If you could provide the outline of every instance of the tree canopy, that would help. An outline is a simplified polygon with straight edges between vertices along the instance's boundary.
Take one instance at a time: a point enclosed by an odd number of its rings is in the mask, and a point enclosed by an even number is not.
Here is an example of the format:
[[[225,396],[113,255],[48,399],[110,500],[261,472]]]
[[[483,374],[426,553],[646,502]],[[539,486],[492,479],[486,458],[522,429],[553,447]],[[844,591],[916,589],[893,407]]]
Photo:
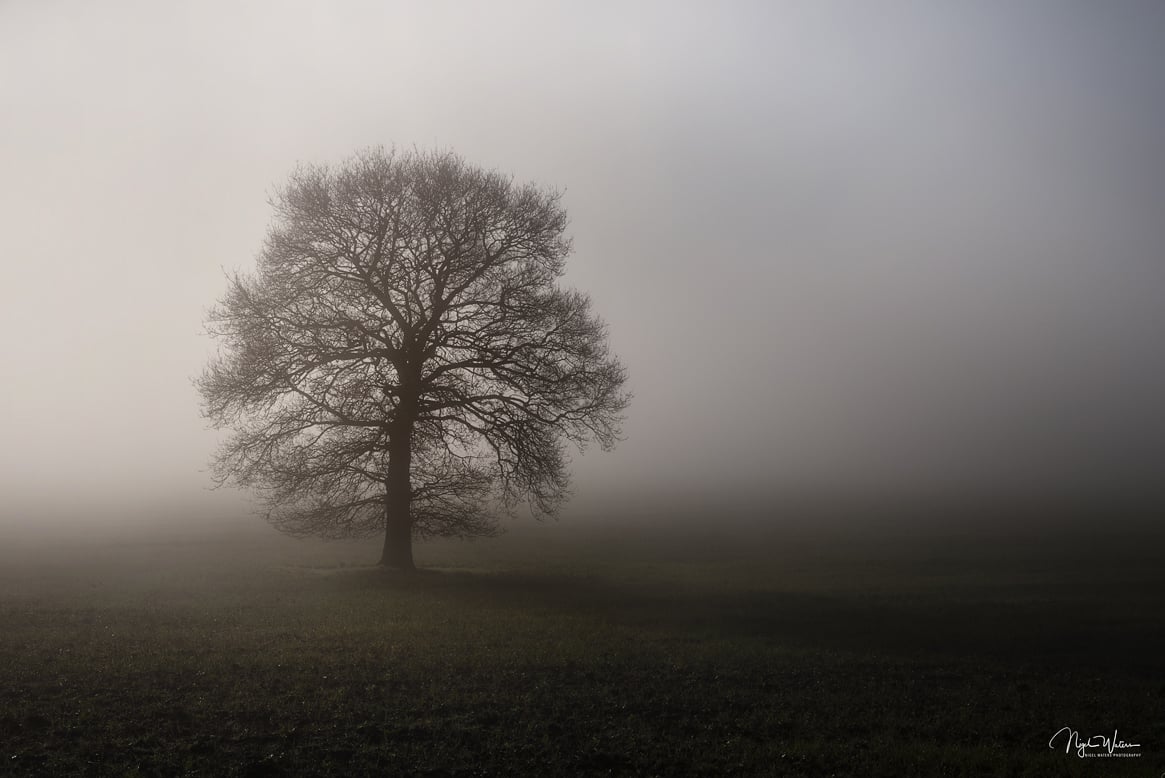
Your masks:
[[[625,369],[608,348],[605,326],[592,312],[588,296],[559,284],[571,246],[565,234],[567,218],[558,193],[469,165],[456,154],[371,149],[337,166],[300,166],[272,199],[274,218],[253,274],[232,275],[226,294],[208,316],[208,328],[222,346],[199,380],[205,413],[216,426],[234,430],[215,457],[215,478],[263,491],[269,522],[290,534],[338,537],[386,533],[382,565],[412,567],[412,537],[478,535],[496,530],[499,511],[526,502],[537,515],[553,515],[567,494],[568,445],[596,441],[606,450],[616,443],[627,401]]]

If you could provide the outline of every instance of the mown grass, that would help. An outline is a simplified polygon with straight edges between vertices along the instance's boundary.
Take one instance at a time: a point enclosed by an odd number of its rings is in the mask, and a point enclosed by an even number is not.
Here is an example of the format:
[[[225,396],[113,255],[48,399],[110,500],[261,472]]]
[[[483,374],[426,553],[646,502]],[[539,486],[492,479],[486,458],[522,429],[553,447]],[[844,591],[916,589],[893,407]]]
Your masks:
[[[148,537],[7,548],[0,561],[0,775],[785,775],[798,776],[1159,775],[1165,768],[1165,578],[1158,539],[1079,534],[969,538],[841,532],[705,532],[552,526],[520,529],[496,541],[423,546],[417,554],[426,571],[406,576],[361,566],[376,553],[369,545],[296,543],[250,534],[150,542]],[[1140,759],[1081,759],[1047,747],[1050,736],[1066,724],[1086,735],[1113,730],[1142,745]]]

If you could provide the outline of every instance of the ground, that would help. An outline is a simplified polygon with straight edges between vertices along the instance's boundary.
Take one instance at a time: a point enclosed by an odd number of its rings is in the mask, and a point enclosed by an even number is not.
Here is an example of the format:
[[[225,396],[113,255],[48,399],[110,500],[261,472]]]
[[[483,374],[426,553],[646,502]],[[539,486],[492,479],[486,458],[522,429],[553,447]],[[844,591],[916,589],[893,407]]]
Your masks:
[[[0,548],[0,775],[766,775],[821,776],[1160,775],[1165,768],[1165,578],[1159,533],[1115,534],[1103,527],[1042,534],[878,531],[769,525],[753,528],[630,526],[610,521],[520,526],[497,540],[419,545],[420,574],[395,574],[371,567],[378,543],[317,543],[278,538],[264,528],[158,533],[145,528],[50,541],[20,537]],[[1081,739],[1117,729],[1141,757],[1080,757],[1048,742],[1063,725],[1078,729]]]

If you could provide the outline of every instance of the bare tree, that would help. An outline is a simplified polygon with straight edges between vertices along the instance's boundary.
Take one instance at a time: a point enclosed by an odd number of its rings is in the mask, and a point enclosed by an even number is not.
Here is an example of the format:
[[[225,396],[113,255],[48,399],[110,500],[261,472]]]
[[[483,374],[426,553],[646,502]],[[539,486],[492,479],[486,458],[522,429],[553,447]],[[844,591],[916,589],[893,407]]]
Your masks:
[[[338,167],[301,166],[272,200],[275,215],[254,275],[235,275],[207,324],[225,345],[198,381],[208,419],[235,432],[215,456],[215,478],[264,491],[269,522],[291,535],[356,536],[385,532],[381,565],[413,568],[412,537],[467,536],[494,533],[498,506],[511,509],[525,500],[537,515],[553,514],[567,493],[566,443],[614,446],[628,395],[624,392],[625,370],[608,349],[604,325],[591,313],[588,297],[558,285],[570,247],[558,194],[471,166],[453,153],[405,153],[375,149],[358,154]]]

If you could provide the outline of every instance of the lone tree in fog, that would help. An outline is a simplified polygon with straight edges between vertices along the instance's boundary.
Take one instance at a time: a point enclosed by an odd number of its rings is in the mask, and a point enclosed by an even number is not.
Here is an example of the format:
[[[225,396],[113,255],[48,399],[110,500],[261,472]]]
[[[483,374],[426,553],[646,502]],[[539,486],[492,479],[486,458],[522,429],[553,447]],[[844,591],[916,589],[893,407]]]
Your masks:
[[[209,314],[208,328],[225,346],[198,380],[206,414],[215,424],[235,431],[215,457],[215,478],[264,491],[271,524],[292,535],[357,536],[385,532],[381,565],[413,568],[412,537],[481,535],[496,531],[496,511],[526,501],[537,515],[552,514],[564,498],[567,484],[566,444],[596,440],[605,450],[615,445],[625,405],[625,370],[607,348],[605,327],[591,312],[587,296],[557,285],[571,246],[564,232],[568,220],[556,193],[471,166],[452,153],[401,153],[376,149],[361,153],[337,167],[301,166],[272,200],[275,215],[254,275],[234,275],[224,298]]]

